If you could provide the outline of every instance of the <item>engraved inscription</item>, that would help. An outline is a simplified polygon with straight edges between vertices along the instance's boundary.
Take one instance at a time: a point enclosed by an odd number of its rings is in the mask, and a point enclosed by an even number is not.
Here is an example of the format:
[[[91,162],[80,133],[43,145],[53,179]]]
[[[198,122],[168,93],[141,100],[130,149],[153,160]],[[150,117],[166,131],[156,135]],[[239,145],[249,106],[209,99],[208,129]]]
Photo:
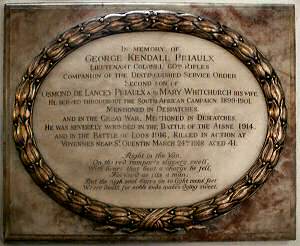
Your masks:
[[[207,198],[228,187],[246,172],[256,159],[266,136],[267,113],[263,94],[253,75],[230,53],[207,41],[190,36],[175,34],[154,32],[116,35],[90,43],[71,54],[53,69],[42,86],[36,100],[33,126],[38,146],[45,159],[57,173],[72,186],[96,199],[121,206],[144,207],[157,207],[189,204]]]

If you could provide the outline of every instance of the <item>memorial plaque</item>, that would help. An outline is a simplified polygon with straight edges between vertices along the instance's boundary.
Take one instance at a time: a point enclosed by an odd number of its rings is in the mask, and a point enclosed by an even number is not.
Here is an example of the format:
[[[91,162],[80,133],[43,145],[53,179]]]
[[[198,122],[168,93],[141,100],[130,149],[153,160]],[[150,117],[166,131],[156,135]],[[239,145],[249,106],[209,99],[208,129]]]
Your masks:
[[[260,209],[253,208],[257,195],[250,198],[256,191],[271,200],[269,181],[277,170],[277,164],[283,157],[282,150],[295,139],[288,137],[288,125],[295,126],[295,118],[287,119],[294,110],[293,97],[293,40],[289,39],[290,54],[284,58],[288,63],[290,84],[283,83],[266,56],[248,38],[214,18],[202,15],[201,11],[194,13],[166,10],[140,10],[125,8],[127,12],[117,13],[112,6],[107,6],[101,11],[109,13],[86,19],[76,18],[49,44],[41,44],[43,48],[31,62],[23,58],[29,64],[18,85],[10,89],[6,106],[13,111],[7,126],[13,129],[8,148],[13,149],[15,144],[18,154],[6,151],[7,158],[23,164],[22,179],[28,172],[34,181],[25,181],[28,198],[33,199],[32,206],[40,199],[28,188],[40,186],[43,204],[51,210],[40,220],[34,215],[28,216],[51,226],[36,233],[31,229],[20,229],[21,222],[13,222],[12,218],[18,214],[9,208],[9,198],[6,203],[7,223],[6,237],[13,239],[42,239],[163,240],[183,240],[262,239],[266,236],[270,239],[283,239],[294,238],[294,175],[280,176],[278,186],[282,191],[277,193],[277,197],[284,196],[282,190],[290,190],[289,196],[284,198],[290,206],[282,208],[288,228],[278,236],[257,230],[253,236],[230,235],[231,231],[223,238],[217,233],[212,232],[214,226],[222,227],[227,215],[232,217],[231,226],[241,209],[252,205],[253,213],[259,213]],[[10,39],[14,34],[12,17],[19,12],[26,14],[31,8],[19,10],[10,5],[7,11],[7,23],[6,50],[15,42]],[[62,212],[63,228],[70,226],[76,220],[80,226],[79,233],[71,229],[64,233],[58,233],[50,227],[55,226],[51,219]],[[57,12],[58,16],[72,9],[58,6],[53,10],[43,7],[33,12],[41,18]],[[6,191],[10,198],[14,170],[6,168]],[[11,81],[9,74],[13,72],[11,60],[17,58],[6,51],[6,79]],[[289,172],[294,170],[294,149],[288,149],[286,157]],[[286,12],[265,8],[270,12],[285,15],[292,12],[292,7],[284,6]],[[83,15],[95,16],[94,11],[80,7],[76,10]],[[264,218],[251,221],[252,226],[261,224]],[[290,21],[287,30],[293,35],[293,26]],[[241,216],[240,220],[247,224],[247,216]],[[286,95],[287,87],[292,88]],[[288,115],[287,104],[291,107]],[[23,71],[18,66],[18,73]]]

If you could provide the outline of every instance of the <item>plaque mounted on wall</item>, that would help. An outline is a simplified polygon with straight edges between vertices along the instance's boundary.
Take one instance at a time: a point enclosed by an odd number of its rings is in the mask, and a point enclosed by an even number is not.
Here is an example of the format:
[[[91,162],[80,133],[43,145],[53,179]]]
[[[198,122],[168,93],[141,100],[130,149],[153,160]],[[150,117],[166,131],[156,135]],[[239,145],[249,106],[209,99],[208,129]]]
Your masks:
[[[196,6],[164,6],[166,10],[145,5],[128,6],[124,5],[84,6],[59,5],[54,7],[7,5],[6,11],[5,62],[6,123],[5,174],[5,235],[7,239],[56,240],[222,240],[291,239],[295,236],[295,164],[294,133],[295,129],[294,32],[294,6]],[[283,21],[279,27],[273,22],[280,16]],[[30,221],[31,226],[24,227]]]

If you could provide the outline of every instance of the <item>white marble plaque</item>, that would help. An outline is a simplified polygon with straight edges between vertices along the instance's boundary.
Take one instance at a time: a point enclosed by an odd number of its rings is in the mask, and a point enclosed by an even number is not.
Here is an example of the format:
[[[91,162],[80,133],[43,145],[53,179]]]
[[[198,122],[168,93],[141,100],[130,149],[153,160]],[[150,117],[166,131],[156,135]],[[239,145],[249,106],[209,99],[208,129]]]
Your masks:
[[[263,93],[256,79],[249,69],[234,56],[220,46],[206,40],[184,34],[159,32],[143,32],[111,35],[91,42],[74,51],[55,66],[46,78],[38,92],[34,106],[33,121],[33,129],[37,145],[45,160],[55,173],[72,187],[93,198],[117,206],[153,208],[188,205],[213,196],[223,190],[227,189],[246,173],[256,160],[263,146],[267,130],[267,109]]]

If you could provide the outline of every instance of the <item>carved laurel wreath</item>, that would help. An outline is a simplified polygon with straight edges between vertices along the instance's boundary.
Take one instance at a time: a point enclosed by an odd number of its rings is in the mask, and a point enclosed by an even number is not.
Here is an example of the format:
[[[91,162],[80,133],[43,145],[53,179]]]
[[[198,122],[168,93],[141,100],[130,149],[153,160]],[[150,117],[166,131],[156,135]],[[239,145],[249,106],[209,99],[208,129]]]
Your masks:
[[[57,202],[66,208],[98,223],[105,228],[116,230],[125,229],[131,232],[141,230],[156,230],[173,231],[179,228],[191,229],[199,227],[202,222],[212,219],[231,210],[242,201],[248,198],[267,180],[278,161],[283,145],[286,133],[287,119],[287,113],[283,91],[279,79],[272,67],[263,55],[251,44],[238,33],[227,27],[209,19],[189,14],[176,13],[167,11],[133,11],[120,14],[112,14],[86,21],[68,30],[60,35],[42,50],[27,69],[16,92],[13,114],[13,136],[23,165],[40,188]],[[119,207],[95,200],[72,188],[54,173],[44,160],[36,144],[32,128],[33,106],[39,87],[47,75],[56,64],[75,49],[93,40],[115,34],[133,32],[143,32],[146,31],[159,31],[183,33],[208,40],[226,49],[246,65],[256,78],[265,96],[268,117],[266,138],[261,151],[256,161],[243,177],[230,187],[212,198],[187,206],[152,209]]]

